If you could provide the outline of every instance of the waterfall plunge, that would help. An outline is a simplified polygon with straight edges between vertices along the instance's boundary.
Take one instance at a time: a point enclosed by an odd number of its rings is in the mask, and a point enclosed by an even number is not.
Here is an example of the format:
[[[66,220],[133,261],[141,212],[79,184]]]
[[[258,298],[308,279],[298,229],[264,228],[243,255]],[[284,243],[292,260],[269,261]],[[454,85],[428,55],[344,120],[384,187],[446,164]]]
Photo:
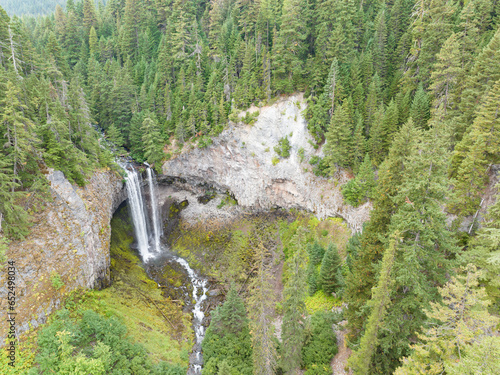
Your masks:
[[[139,253],[145,262],[161,253],[161,222],[158,209],[157,188],[156,178],[152,169],[148,166],[147,172],[149,193],[151,206],[150,214],[144,202],[140,175],[132,167],[121,165],[127,174],[126,181],[126,185],[134,228],[137,240]],[[201,350],[201,346],[205,333],[203,322],[205,315],[201,304],[206,300],[208,291],[207,280],[201,277],[192,269],[187,261],[174,255],[173,259],[185,269],[193,286],[192,298],[194,299],[195,303],[192,310],[194,318],[193,323],[196,340],[190,360],[190,365],[188,371],[188,375],[200,375],[203,362]],[[148,225],[149,217],[152,225]],[[197,293],[200,289],[203,293]]]
[[[150,167],[148,167],[147,171],[149,187],[150,198],[151,204],[151,213],[153,232],[154,249],[158,254],[160,251],[161,226],[158,209],[157,194],[157,188],[156,179],[154,173]]]
[[[142,187],[140,175],[132,168],[124,167],[127,174],[126,181],[126,186],[129,199],[129,205],[131,210],[131,214],[137,241],[139,252],[144,262],[146,262],[160,252],[161,225],[159,216],[157,200],[156,181],[153,171],[148,167],[147,171],[150,197],[151,201],[151,215],[149,215],[148,209],[144,203]],[[151,218],[151,225],[148,225],[148,218]],[[150,238],[152,238],[152,245],[150,245]],[[153,229],[151,234],[150,226]]]

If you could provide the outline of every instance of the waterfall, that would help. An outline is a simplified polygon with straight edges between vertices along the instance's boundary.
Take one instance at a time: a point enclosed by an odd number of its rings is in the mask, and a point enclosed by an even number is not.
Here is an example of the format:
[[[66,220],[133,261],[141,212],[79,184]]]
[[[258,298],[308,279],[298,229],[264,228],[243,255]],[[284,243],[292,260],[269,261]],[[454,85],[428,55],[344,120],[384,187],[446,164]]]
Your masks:
[[[157,193],[157,188],[156,179],[154,173],[150,167],[148,167],[147,171],[149,188],[151,208],[151,217],[153,230],[153,234],[154,248],[157,253],[160,253],[161,224],[158,210]]]
[[[157,187],[156,177],[152,169],[145,163],[148,167],[147,172],[148,185],[150,200],[150,209],[149,211],[144,201],[140,175],[129,165],[120,164],[127,174],[126,179],[126,185],[129,201],[129,205],[139,252],[144,262],[146,262],[150,259],[161,253],[170,253],[167,246],[162,246],[160,240],[162,234],[161,227],[161,220],[158,208]],[[203,322],[205,316],[202,306],[207,297],[208,288],[207,285],[207,280],[198,275],[190,266],[188,262],[184,259],[171,254],[174,260],[178,263],[186,270],[193,287],[192,297],[195,302],[192,312],[194,317],[193,322],[196,340],[190,357],[188,375],[200,375],[203,363],[201,346],[205,333]]]
[[[195,332],[195,337],[196,341],[193,350],[190,361],[190,367],[188,371],[188,375],[196,375],[201,374],[202,365],[203,363],[201,351],[201,346],[205,333],[204,327],[202,323],[205,316],[202,306],[203,301],[207,298],[207,293],[208,289],[206,285],[207,281],[197,275],[186,260],[178,257],[174,257],[174,260],[186,269],[193,287],[193,299],[195,300],[195,304],[193,308],[193,315],[194,317],[193,324]],[[198,290],[202,290],[201,295],[198,295]]]
[[[127,174],[126,181],[126,185],[129,201],[129,206],[131,210],[131,214],[139,252],[145,262],[154,256],[150,251],[149,246],[149,239],[147,221],[147,209],[144,204],[140,178],[139,174],[132,168],[124,168]]]

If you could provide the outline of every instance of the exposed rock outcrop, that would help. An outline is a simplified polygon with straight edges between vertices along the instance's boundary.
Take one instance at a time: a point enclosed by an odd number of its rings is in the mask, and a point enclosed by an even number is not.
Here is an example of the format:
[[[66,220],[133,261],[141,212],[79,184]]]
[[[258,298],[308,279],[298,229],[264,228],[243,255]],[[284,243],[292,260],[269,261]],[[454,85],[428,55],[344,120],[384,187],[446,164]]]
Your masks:
[[[208,184],[221,191],[229,191],[236,199],[239,205],[259,210],[265,210],[274,207],[306,209],[321,219],[328,217],[343,217],[353,230],[359,231],[363,223],[369,218],[370,202],[355,208],[343,202],[340,186],[349,179],[345,171],[339,171],[333,180],[315,176],[312,172],[312,166],[308,163],[311,157],[323,155],[321,148],[315,151],[302,111],[307,107],[302,95],[298,94],[282,100],[270,106],[259,108],[250,108],[249,112],[259,110],[259,115],[254,125],[231,124],[218,136],[214,138],[211,145],[203,149],[198,148],[188,149],[163,165],[163,174],[167,176],[181,177],[191,184]],[[289,157],[276,162],[278,156],[274,150],[280,139],[288,137],[291,148]]]
[[[47,202],[44,210],[39,213],[33,213],[35,224],[25,240],[11,243],[7,253],[8,259],[15,261],[16,270],[17,323],[16,328],[18,335],[44,322],[49,314],[59,307],[62,295],[78,287],[91,288],[100,288],[109,284],[109,276],[110,256],[109,252],[110,236],[110,221],[114,211],[127,198],[121,177],[117,173],[110,171],[96,171],[83,189],[70,184],[61,171],[51,171],[47,176],[50,183],[52,202]],[[5,311],[6,307],[5,288],[0,291],[1,310]],[[0,328],[0,343],[4,341],[7,325],[3,324]]]

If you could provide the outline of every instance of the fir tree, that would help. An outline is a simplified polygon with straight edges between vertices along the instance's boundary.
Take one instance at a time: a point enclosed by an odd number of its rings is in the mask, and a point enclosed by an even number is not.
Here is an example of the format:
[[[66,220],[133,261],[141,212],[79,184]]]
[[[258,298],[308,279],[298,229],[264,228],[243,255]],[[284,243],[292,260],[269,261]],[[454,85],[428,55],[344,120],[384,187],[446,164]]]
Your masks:
[[[416,126],[422,129],[426,129],[428,121],[430,117],[430,108],[428,96],[424,89],[422,84],[420,84],[415,94],[411,107],[410,114]]]
[[[160,129],[155,119],[148,116],[144,120],[142,124],[142,139],[144,151],[144,156],[148,162],[148,163],[153,165],[158,169],[163,158],[163,141],[161,136]]]
[[[349,359],[348,365],[353,369],[354,374],[367,374],[369,371],[369,366],[378,343],[378,334],[384,320],[387,309],[391,303],[390,296],[394,281],[391,275],[392,269],[394,265],[395,254],[397,249],[396,241],[400,235],[396,232],[391,239],[387,248],[384,253],[381,263],[380,275],[378,279],[376,287],[374,287],[371,300],[366,304],[371,310],[363,337],[361,339],[359,347]]]
[[[474,371],[460,372],[465,367],[469,367],[467,355],[470,348],[492,335],[492,331],[499,322],[498,317],[490,315],[487,308],[490,303],[485,292],[484,288],[479,287],[480,272],[476,271],[476,266],[469,264],[465,270],[464,275],[458,275],[438,291],[443,299],[443,304],[431,302],[431,309],[425,313],[430,322],[424,332],[418,336],[421,342],[413,346],[414,351],[411,356],[403,360],[403,366],[396,370],[395,375],[410,374],[441,374],[445,372],[453,374],[464,373],[469,374],[478,373]],[[483,370],[487,368],[500,370],[497,360],[487,355],[474,367],[482,373],[495,373]],[[500,339],[494,342],[497,352],[500,352]]]
[[[306,41],[307,33],[306,27],[307,21],[304,0],[285,0],[283,4],[283,9],[281,19],[281,27],[276,40],[273,50],[275,55],[274,64],[274,70],[276,78],[275,84],[277,89],[282,91],[288,93],[299,87],[302,82],[303,73],[302,60],[307,49]]]
[[[285,286],[283,293],[284,300],[283,309],[282,339],[281,366],[286,373],[294,374],[300,369],[301,357],[301,353],[304,340],[306,322],[305,319],[306,310],[304,301],[307,288],[305,266],[306,268],[306,257],[305,250],[302,243],[303,239],[303,233],[298,233],[295,238],[295,252],[289,261],[288,267],[290,274],[289,279]]]
[[[350,166],[351,160],[350,158],[352,146],[352,135],[353,127],[352,120],[349,115],[348,103],[346,100],[342,106],[337,108],[331,119],[327,134],[326,135],[327,144],[325,154],[331,169],[334,170],[336,165],[346,167]]]
[[[334,244],[328,246],[322,261],[318,279],[320,288],[324,290],[328,294],[335,292],[339,286],[339,280],[337,280],[337,272],[341,264],[341,260],[336,247]]]
[[[273,288],[274,280],[271,268],[271,261],[269,252],[261,243],[256,250],[257,263],[256,261],[257,272],[250,285],[250,297],[248,301],[249,310],[250,326],[252,334],[253,360],[254,375],[265,375],[273,373],[276,367],[277,357],[272,321],[274,314],[274,309],[275,301]]]

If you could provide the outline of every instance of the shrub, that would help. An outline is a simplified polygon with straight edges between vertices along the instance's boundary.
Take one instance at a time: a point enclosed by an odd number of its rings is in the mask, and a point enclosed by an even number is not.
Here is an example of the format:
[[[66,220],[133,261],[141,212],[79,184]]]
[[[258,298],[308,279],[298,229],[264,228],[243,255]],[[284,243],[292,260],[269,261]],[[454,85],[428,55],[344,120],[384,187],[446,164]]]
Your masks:
[[[299,159],[301,163],[304,161],[305,155],[305,151],[303,147],[301,147],[300,149],[299,147],[298,153]]]
[[[64,283],[61,278],[61,277],[56,271],[52,272],[50,278],[51,278],[52,286],[57,290],[61,289],[65,284]]]
[[[38,345],[39,349],[36,359],[37,365],[30,370],[29,375],[44,373],[87,374],[99,375],[104,374],[165,374],[174,375],[183,374],[187,370],[165,363],[153,365],[146,351],[142,345],[132,343],[125,337],[127,328],[116,318],[105,318],[91,310],[85,311],[80,319],[72,319],[68,310],[63,309],[56,313],[54,321],[42,329],[38,337]]]
[[[338,314],[327,312],[317,312],[311,316],[311,325],[302,350],[302,359],[304,368],[308,370],[315,370],[307,373],[310,374],[323,374],[321,370],[322,365],[328,365],[338,351],[335,332],[333,330],[332,326],[337,322],[339,318]]]
[[[251,125],[255,123],[257,118],[259,114],[259,111],[254,111],[256,112],[251,113],[247,111],[244,117],[241,118],[241,119],[244,123],[248,125],[248,124]]]
[[[287,158],[290,156],[290,152],[291,146],[287,135],[278,141],[278,145],[274,147],[274,151],[281,157],[283,158]]]

